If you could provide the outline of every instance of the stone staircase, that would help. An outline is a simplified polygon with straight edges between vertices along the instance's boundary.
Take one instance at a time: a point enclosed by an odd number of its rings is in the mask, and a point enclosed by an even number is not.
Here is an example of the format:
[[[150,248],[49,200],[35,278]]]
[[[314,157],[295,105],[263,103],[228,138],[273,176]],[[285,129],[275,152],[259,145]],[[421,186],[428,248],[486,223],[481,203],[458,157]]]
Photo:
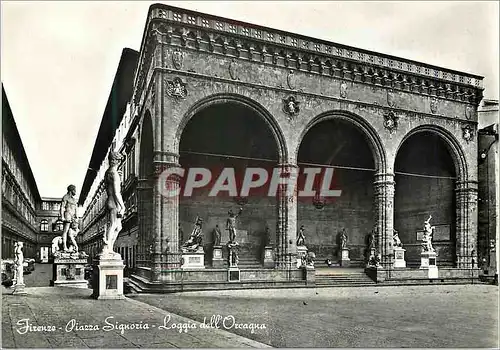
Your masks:
[[[356,286],[372,286],[377,284],[371,278],[367,276],[363,269],[357,268],[320,268],[315,271],[315,279],[316,287],[333,287]]]

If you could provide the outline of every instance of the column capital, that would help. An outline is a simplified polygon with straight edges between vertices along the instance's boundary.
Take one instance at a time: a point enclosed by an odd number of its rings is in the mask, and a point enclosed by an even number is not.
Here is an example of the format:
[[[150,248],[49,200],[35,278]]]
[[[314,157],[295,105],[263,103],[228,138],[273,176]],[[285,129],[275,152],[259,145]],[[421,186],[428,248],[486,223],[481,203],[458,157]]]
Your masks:
[[[478,190],[478,181],[459,181],[461,182],[457,182],[456,185],[455,191],[458,192],[477,192]]]
[[[170,163],[174,164],[178,164],[180,156],[176,153],[171,152],[159,151],[154,151],[153,154],[153,162]]]

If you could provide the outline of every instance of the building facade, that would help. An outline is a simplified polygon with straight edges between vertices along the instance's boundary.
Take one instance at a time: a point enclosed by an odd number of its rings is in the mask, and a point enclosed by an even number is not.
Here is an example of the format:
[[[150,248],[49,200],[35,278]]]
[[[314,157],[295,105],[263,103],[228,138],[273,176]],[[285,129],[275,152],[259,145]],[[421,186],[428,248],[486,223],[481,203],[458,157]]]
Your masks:
[[[41,201],[40,195],[13,116],[6,93],[2,83],[2,259],[12,259],[14,255],[14,244],[19,241],[24,243],[24,254],[26,258],[35,258],[38,251],[37,247],[39,228],[39,221],[37,215],[37,209]]]
[[[106,168],[106,154],[111,150],[120,150],[126,157],[122,165],[124,198],[128,209],[116,246],[134,272],[132,278],[147,288],[182,290],[216,282],[223,287],[227,281],[226,269],[211,267],[212,232],[217,224],[221,228],[223,245],[229,241],[226,223],[229,210],[244,209],[237,223],[242,268],[242,283],[303,283],[303,272],[296,267],[298,228],[304,225],[307,248],[316,253],[317,261],[340,259],[340,233],[346,231],[352,266],[366,266],[367,238],[375,231],[375,244],[381,258],[380,266],[369,273],[379,282],[422,278],[419,232],[430,215],[435,231],[433,243],[437,253],[441,277],[475,279],[478,275],[478,192],[478,106],[482,98],[482,77],[470,74],[233,20],[163,5],[152,5],[149,11],[140,50],[135,60],[133,80],[119,68],[116,80],[125,75],[122,95],[116,99],[114,112],[105,112],[80,199],[85,208],[84,222],[84,243],[91,253],[99,249],[105,228],[103,175]],[[239,170],[248,168],[279,169],[282,176],[303,181],[304,170],[309,167],[334,168],[334,187],[343,193],[333,201],[316,195],[306,198],[280,190],[275,197],[261,194],[210,196],[209,189],[200,189],[189,196],[164,197],[164,189],[181,189],[186,185],[182,176],[163,178],[162,174],[196,168],[206,168],[216,172],[228,168]],[[206,270],[182,271],[181,244],[187,239],[197,217],[203,218]],[[407,269],[394,268],[393,230],[398,231],[406,251]],[[274,251],[274,268],[266,269],[260,264],[263,245],[268,231]]]

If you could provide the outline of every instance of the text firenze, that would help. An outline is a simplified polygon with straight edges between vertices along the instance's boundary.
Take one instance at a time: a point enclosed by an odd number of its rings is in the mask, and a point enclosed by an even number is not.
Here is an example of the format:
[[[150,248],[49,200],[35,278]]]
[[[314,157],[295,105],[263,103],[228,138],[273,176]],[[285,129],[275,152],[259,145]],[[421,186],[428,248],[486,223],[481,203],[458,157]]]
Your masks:
[[[198,167],[188,168],[168,168],[159,175],[159,190],[162,195],[169,198],[176,197],[191,197],[201,195],[211,197],[253,197],[264,196],[275,197],[279,194],[291,197],[295,195],[299,198],[316,198],[329,199],[341,196],[342,191],[335,188],[334,168],[311,167],[299,169],[293,168],[289,169],[277,168],[268,169],[256,167],[250,167],[241,169],[226,167],[218,169],[210,169]]]

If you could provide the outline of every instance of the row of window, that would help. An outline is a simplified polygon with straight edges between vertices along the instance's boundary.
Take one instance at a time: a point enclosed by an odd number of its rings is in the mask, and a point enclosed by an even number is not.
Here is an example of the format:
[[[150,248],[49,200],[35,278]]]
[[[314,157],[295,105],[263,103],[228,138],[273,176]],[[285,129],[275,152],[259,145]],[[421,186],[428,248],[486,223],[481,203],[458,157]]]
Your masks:
[[[42,210],[48,211],[50,210],[54,211],[58,211],[60,210],[60,206],[61,204],[57,202],[42,202]]]
[[[63,230],[63,222],[60,220],[58,220],[53,223],[52,224],[52,232],[62,232]],[[44,219],[40,221],[40,231],[43,232],[48,232],[49,230],[49,225],[48,220]]]
[[[6,176],[3,176],[2,183],[2,192],[6,199],[13,205],[17,212],[23,216],[30,224],[34,226],[36,222],[36,218],[32,208],[29,205],[24,198],[21,193],[19,193],[16,187],[9,181],[8,181]]]
[[[28,187],[28,182],[18,163],[16,155],[21,154],[18,152],[13,152],[9,146],[6,139],[4,133],[2,138],[3,144],[2,153],[2,157],[6,163],[9,169],[17,181],[22,190],[26,196],[31,206],[34,207],[35,200],[31,190],[29,186]]]

